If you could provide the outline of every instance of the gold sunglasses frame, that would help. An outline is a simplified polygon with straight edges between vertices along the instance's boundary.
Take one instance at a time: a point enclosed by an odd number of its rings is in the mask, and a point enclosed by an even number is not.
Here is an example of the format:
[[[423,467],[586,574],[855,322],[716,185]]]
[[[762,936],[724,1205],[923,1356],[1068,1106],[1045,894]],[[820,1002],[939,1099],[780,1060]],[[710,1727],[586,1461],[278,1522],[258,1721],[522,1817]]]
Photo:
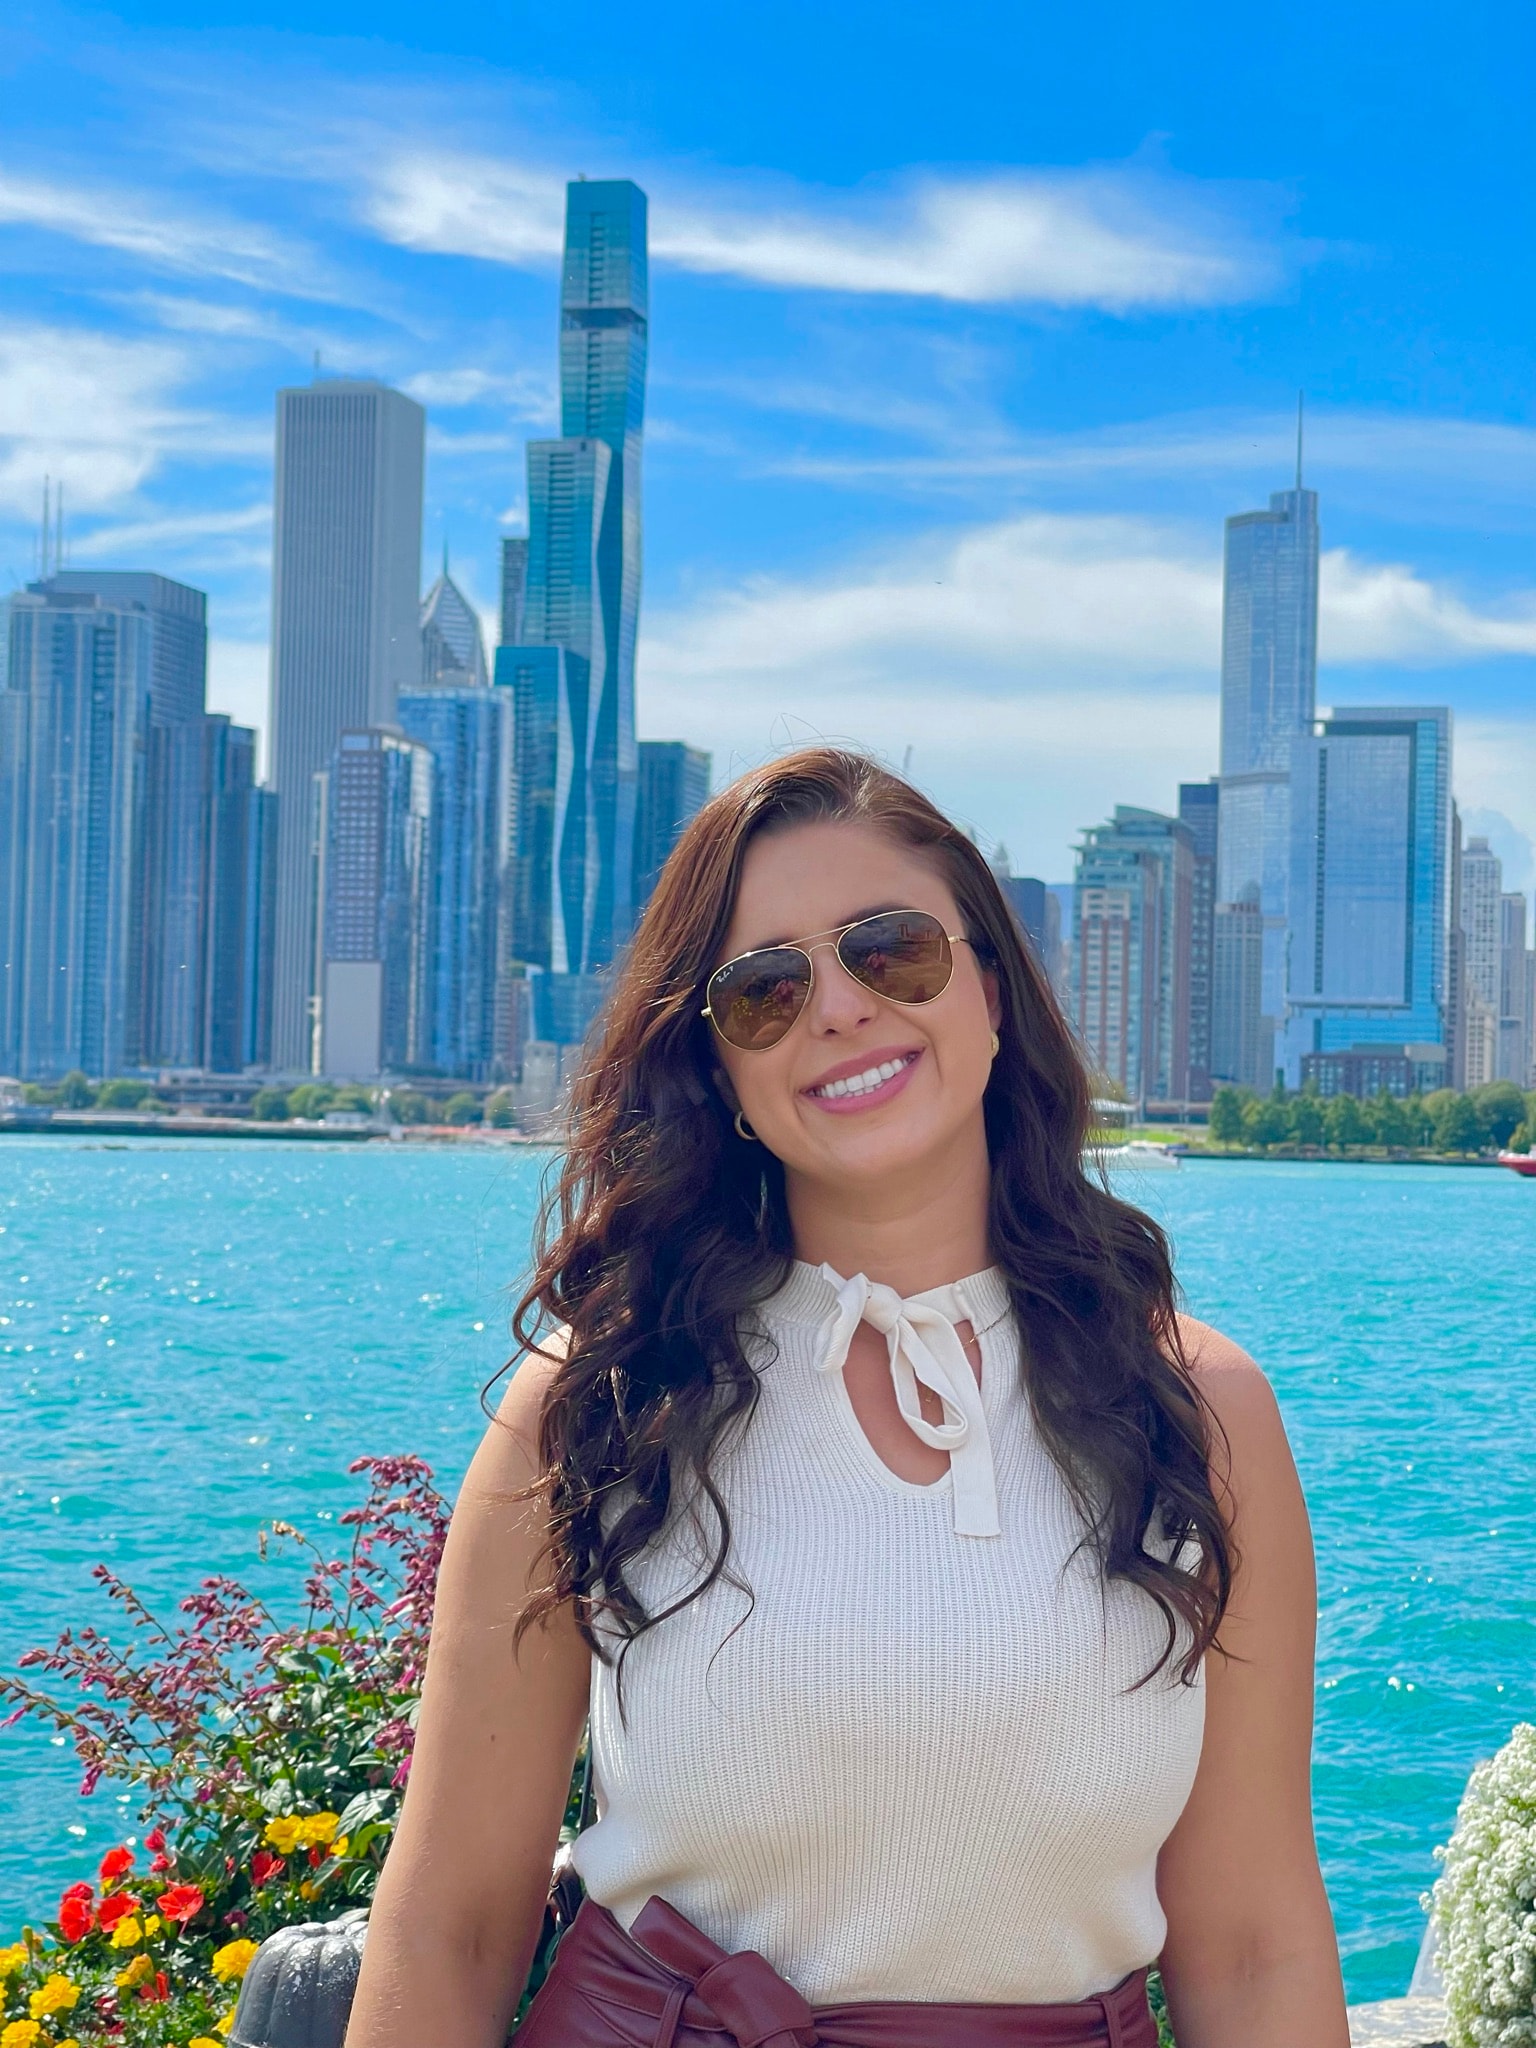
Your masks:
[[[850,932],[882,918],[915,915],[933,918],[949,945],[973,943],[966,934],[945,932],[937,915],[910,906],[904,909],[874,913],[822,934],[812,934],[804,941],[754,948],[729,959],[711,973],[705,984],[706,994],[721,973],[761,953],[798,952],[807,962],[809,978],[801,1004],[780,1038],[765,1046],[741,1046],[725,1035],[708,1000],[700,1011],[721,1041],[738,1051],[753,1052],[777,1049],[799,1021],[814,992],[815,970],[814,952],[830,948],[836,952],[845,972],[869,993],[905,1008],[925,1007],[947,992],[953,972],[953,957],[950,977],[936,994],[907,1004],[871,988],[842,961],[839,949],[841,941]]]

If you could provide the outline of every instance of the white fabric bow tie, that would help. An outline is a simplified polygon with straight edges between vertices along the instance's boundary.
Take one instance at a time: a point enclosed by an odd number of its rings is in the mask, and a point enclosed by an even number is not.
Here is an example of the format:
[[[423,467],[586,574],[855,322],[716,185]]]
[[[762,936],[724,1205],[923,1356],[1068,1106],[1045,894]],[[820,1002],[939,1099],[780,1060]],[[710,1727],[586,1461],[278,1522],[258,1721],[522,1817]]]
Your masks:
[[[829,1373],[843,1370],[858,1323],[866,1321],[886,1335],[893,1386],[903,1420],[920,1441],[949,1453],[956,1534],[972,1536],[1000,1536],[995,1471],[989,1429],[977,1381],[954,1325],[970,1316],[955,1287],[941,1288],[908,1299],[859,1273],[846,1280],[825,1262],[818,1270],[837,1292],[838,1312],[820,1368]],[[922,1416],[918,1383],[940,1398],[944,1420],[934,1425]]]

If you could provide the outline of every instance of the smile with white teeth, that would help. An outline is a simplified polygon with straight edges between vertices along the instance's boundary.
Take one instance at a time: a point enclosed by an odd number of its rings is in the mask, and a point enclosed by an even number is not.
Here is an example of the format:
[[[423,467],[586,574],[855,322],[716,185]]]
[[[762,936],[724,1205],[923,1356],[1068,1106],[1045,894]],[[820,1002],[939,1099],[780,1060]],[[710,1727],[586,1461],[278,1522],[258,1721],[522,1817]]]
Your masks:
[[[862,1095],[884,1084],[913,1062],[918,1055],[914,1052],[886,1062],[855,1075],[817,1086],[806,1092],[821,1098],[836,1098]]]

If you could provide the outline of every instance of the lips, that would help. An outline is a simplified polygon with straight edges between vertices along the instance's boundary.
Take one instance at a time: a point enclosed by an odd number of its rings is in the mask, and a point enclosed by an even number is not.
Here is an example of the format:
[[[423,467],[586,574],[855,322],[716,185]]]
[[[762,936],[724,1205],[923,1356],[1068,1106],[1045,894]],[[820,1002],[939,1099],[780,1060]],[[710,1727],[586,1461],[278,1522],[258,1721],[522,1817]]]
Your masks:
[[[887,1091],[921,1056],[919,1051],[913,1050],[875,1058],[857,1066],[850,1062],[804,1092],[819,1103],[851,1103],[868,1099]]]

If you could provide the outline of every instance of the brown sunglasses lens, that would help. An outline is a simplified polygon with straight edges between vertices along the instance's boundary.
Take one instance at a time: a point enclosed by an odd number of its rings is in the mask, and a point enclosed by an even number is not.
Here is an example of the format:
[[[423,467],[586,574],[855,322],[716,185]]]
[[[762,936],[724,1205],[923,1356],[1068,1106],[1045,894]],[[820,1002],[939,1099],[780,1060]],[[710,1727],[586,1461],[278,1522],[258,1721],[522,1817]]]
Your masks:
[[[953,955],[941,921],[927,912],[882,913],[853,926],[839,939],[837,952],[847,972],[876,994],[903,1005],[921,1005],[934,999],[946,989],[953,969]]]
[[[722,1039],[743,1050],[769,1049],[784,1037],[803,1008],[811,986],[811,964],[806,954],[794,948],[769,948],[725,964],[712,978],[708,987],[709,1010]]]

